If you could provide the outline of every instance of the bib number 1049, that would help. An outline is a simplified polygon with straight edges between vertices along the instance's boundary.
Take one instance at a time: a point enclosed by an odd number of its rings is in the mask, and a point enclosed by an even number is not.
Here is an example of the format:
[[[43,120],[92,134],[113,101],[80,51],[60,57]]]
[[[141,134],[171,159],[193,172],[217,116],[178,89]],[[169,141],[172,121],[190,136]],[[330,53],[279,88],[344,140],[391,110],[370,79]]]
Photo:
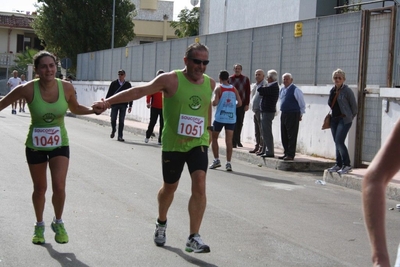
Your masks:
[[[35,128],[33,129],[32,138],[33,144],[35,147],[42,148],[46,148],[57,147],[61,146],[62,141],[61,136],[61,132],[60,127],[53,127],[49,128]]]
[[[180,135],[199,138],[203,135],[204,131],[204,119],[205,118],[201,117],[182,114],[181,113],[178,128],[178,134]]]

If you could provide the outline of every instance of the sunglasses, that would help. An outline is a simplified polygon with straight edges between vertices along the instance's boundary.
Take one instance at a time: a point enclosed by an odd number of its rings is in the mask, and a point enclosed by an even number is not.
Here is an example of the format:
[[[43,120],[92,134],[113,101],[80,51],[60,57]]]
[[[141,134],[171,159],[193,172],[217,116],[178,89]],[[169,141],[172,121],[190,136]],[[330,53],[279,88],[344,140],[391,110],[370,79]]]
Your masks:
[[[342,77],[334,77],[335,80],[339,79],[337,80],[342,80]]]
[[[193,61],[194,63],[198,65],[203,64],[205,66],[209,64],[209,60],[205,60],[203,61],[198,59],[192,58],[187,58]]]

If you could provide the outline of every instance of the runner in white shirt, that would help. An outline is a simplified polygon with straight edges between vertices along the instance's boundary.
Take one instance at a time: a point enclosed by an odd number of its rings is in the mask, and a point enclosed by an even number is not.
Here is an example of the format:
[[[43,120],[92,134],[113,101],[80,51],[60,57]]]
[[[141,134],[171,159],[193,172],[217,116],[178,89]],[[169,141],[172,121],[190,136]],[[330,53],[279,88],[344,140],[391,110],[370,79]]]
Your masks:
[[[13,73],[13,77],[9,78],[7,85],[10,90],[10,92],[16,88],[17,86],[21,84],[21,80],[18,76],[18,72],[19,71],[15,70],[11,73]],[[13,102],[15,103],[12,103],[12,114],[16,114],[17,102]]]

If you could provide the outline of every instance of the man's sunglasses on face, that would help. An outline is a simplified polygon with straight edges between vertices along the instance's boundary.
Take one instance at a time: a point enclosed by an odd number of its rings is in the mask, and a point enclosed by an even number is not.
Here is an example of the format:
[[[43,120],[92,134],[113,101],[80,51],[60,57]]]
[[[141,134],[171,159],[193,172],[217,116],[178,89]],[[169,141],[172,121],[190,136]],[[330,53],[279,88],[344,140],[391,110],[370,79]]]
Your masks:
[[[205,60],[203,61],[198,59],[192,58],[187,58],[193,61],[194,63],[198,65],[203,64],[205,66],[209,64],[209,60]]]

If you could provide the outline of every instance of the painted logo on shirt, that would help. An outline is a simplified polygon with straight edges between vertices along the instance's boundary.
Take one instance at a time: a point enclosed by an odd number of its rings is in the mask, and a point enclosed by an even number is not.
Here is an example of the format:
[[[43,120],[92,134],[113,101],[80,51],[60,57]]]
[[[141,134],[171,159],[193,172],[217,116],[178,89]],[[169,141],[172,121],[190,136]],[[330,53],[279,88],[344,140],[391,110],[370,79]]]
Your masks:
[[[197,110],[201,108],[201,98],[198,96],[192,96],[188,99],[190,100],[189,107],[193,110]]]
[[[43,115],[43,117],[42,117],[45,122],[49,123],[53,122],[56,116],[55,115],[51,113],[46,113],[48,114]]]

